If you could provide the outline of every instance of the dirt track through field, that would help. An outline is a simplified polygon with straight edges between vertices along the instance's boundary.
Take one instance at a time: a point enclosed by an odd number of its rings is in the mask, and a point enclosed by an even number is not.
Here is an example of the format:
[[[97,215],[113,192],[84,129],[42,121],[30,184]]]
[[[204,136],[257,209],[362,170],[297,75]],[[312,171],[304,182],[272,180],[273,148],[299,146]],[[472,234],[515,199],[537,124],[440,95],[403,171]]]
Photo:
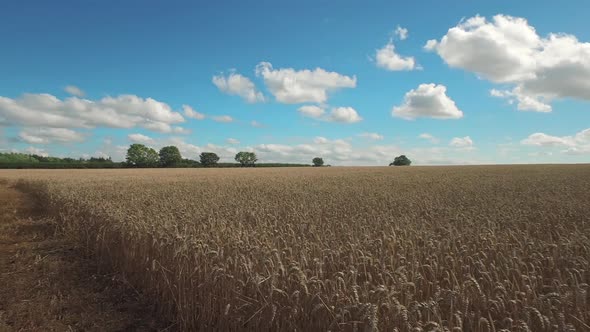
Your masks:
[[[99,275],[94,261],[83,256],[80,250],[69,241],[56,234],[54,224],[37,209],[33,201],[24,194],[6,184],[0,183],[0,332],[10,331],[172,331],[174,327],[155,320],[152,308],[131,289],[119,275]]]

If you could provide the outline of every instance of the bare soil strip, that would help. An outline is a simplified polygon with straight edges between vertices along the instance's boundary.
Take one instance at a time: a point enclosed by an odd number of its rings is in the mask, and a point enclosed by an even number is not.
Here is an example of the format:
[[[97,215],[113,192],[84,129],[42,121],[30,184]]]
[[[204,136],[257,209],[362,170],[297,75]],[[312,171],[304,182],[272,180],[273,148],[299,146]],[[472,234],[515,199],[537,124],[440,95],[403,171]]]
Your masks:
[[[96,263],[90,258],[83,256],[82,251],[70,241],[56,234],[52,220],[44,216],[26,195],[6,184],[0,183],[0,331],[174,331],[174,325],[156,320],[153,307],[132,290],[118,274],[111,275],[98,274]]]

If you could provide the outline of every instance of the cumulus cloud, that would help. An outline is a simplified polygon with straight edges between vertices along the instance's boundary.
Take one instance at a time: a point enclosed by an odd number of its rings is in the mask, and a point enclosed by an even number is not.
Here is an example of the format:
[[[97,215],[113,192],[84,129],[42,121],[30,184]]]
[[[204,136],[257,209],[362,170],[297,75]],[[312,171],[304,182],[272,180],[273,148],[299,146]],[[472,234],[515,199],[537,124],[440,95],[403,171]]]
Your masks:
[[[190,134],[191,132],[192,131],[183,127],[175,126],[177,127],[173,127],[171,132],[169,133],[180,134]]]
[[[300,107],[297,111],[304,116],[314,118],[318,118],[322,117],[325,113],[325,110],[321,107],[313,105],[307,105]]]
[[[428,40],[424,46],[424,48],[426,51],[430,51],[435,50],[438,44],[437,40],[431,39],[433,40]]]
[[[319,136],[309,141],[305,140],[298,144],[262,144],[252,147],[261,162],[284,162],[305,163],[309,164],[314,157],[322,157],[327,164],[338,165],[387,165],[392,162],[394,157],[405,153],[415,164],[471,164],[479,162],[473,159],[465,159],[459,156],[456,148],[444,147],[422,148],[404,148],[394,145],[353,146],[349,141],[341,139],[330,139]],[[453,160],[447,159],[450,154],[454,155]]]
[[[360,117],[358,113],[354,108],[350,107],[338,107],[332,108],[329,114],[327,114],[324,108],[319,106],[311,105],[306,105],[299,108],[298,112],[304,116],[324,121],[342,123],[354,123],[362,121],[362,117]]]
[[[71,85],[69,85],[64,88],[64,89],[67,93],[73,96],[78,97],[83,97],[85,96],[85,92],[79,88],[75,86]]]
[[[383,140],[384,136],[377,133],[367,132],[364,133],[361,133],[356,136],[372,140]]]
[[[251,126],[257,128],[261,128],[265,126],[261,123],[255,120],[252,120],[250,123]]]
[[[515,87],[512,91],[506,90],[500,90],[494,89],[490,90],[490,95],[494,97],[502,98],[507,99],[510,104],[517,103],[517,109],[523,111],[551,112],[552,109],[551,105],[547,104],[542,96],[533,96],[522,93],[522,87]]]
[[[134,143],[147,144],[153,144],[155,140],[150,137],[139,133],[135,133],[133,134],[129,134],[128,137],[129,140]]]
[[[180,113],[172,111],[168,105],[151,98],[143,98],[133,95],[121,95],[117,97],[105,97],[96,101],[75,97],[71,97],[61,100],[51,94],[25,94],[19,98],[15,99],[0,96],[0,117],[9,125],[20,125],[26,127],[75,128],[92,128],[100,126],[115,128],[126,128],[141,127],[152,130],[166,133],[174,131],[173,124],[185,122],[184,117]]]
[[[226,123],[233,122],[234,120],[231,116],[227,115],[222,115],[218,116],[214,116],[210,117],[215,121],[217,122]]]
[[[330,141],[326,138],[321,136],[318,136],[314,138],[313,142],[317,144],[324,144]]]
[[[412,120],[421,117],[428,117],[438,119],[457,119],[463,117],[463,112],[457,108],[454,101],[446,95],[446,87],[443,85],[432,84],[420,84],[417,89],[413,89],[405,94],[403,105],[393,107],[392,112],[392,116],[402,118],[408,120]]]
[[[382,48],[377,50],[375,57],[377,66],[383,68],[387,70],[394,71],[409,70],[418,69],[414,57],[409,57],[402,56],[396,53],[395,48],[393,41],[391,41]]]
[[[230,138],[226,139],[226,141],[229,145],[230,144],[235,145],[240,144],[240,141],[234,138]]]
[[[23,141],[30,144],[48,144],[56,142],[59,143],[65,143],[80,142],[86,139],[84,135],[76,131],[64,128],[45,128],[27,128],[23,130],[19,133],[19,138]]]
[[[332,109],[330,113],[326,118],[326,120],[331,122],[346,123],[354,123],[359,122],[363,120],[359,115],[355,109],[351,107],[337,107]]]
[[[520,142],[525,145],[542,146],[563,146],[567,147],[575,145],[575,141],[574,141],[573,137],[569,136],[561,137],[548,135],[543,133],[535,133],[530,135],[525,139]]]
[[[530,77],[535,66],[534,54],[541,45],[541,40],[533,27],[529,26],[525,19],[501,15],[493,17],[493,22],[488,22],[484,17],[476,16],[463,21],[455,27],[449,29],[446,35],[438,42],[428,41],[428,48],[437,52],[449,66],[465,69],[496,82],[510,82]]]
[[[228,94],[240,96],[249,103],[263,102],[265,99],[262,93],[257,90],[254,83],[248,78],[237,73],[233,72],[226,76],[222,75],[224,74],[213,76],[212,81],[215,86],[221,91]]]
[[[403,40],[407,39],[408,35],[408,29],[398,26],[397,27],[394,32],[395,35],[401,40]]]
[[[562,152],[569,154],[590,154],[590,128],[581,131],[572,136],[554,136],[539,132],[530,135],[521,141],[521,144],[526,145],[548,148],[553,147],[560,147],[565,148]]]
[[[289,160],[293,162],[300,162],[309,163],[314,157],[321,156],[330,160],[344,160],[355,157],[350,155],[353,149],[350,143],[342,139],[330,140],[324,137],[317,137],[313,139],[313,144],[305,143],[293,145],[277,144],[261,144],[254,147],[255,151],[260,154],[260,160],[267,160],[272,163],[276,161],[283,162]]]
[[[418,136],[419,138],[427,140],[434,144],[438,144],[440,141],[439,139],[432,135],[428,133],[423,133]]]
[[[329,72],[321,68],[317,68],[313,70],[296,70],[292,68],[288,68],[274,69],[271,63],[267,62],[261,62],[256,67],[256,74],[264,79],[265,84],[268,89],[279,102],[289,104],[293,104],[310,102],[315,103],[323,103],[327,101],[329,92],[335,91],[344,88],[352,88],[356,87],[356,76],[351,77],[334,72]]]
[[[195,111],[191,106],[187,105],[182,105],[183,110],[186,117],[192,118],[197,120],[201,120],[205,119],[205,114]]]
[[[448,30],[447,34],[439,41],[431,40],[425,45],[426,49],[437,52],[449,66],[471,71],[484,78],[496,83],[513,84],[512,90],[491,92],[494,96],[507,98],[518,102],[518,109],[543,112],[549,112],[551,109],[549,105],[552,100],[560,98],[573,98],[583,100],[590,100],[590,43],[578,41],[575,36],[563,33],[552,33],[545,37],[541,37],[526,19],[504,15],[497,15],[490,21],[479,15],[463,21],[456,26]]]
[[[40,148],[29,146],[23,151],[27,154],[31,154],[47,157],[49,156],[49,153],[45,150]],[[15,151],[13,152],[17,152],[19,151]]]
[[[461,149],[468,150],[474,149],[474,144],[472,140],[469,136],[464,136],[466,137],[455,137],[450,141],[449,145],[453,147]]]

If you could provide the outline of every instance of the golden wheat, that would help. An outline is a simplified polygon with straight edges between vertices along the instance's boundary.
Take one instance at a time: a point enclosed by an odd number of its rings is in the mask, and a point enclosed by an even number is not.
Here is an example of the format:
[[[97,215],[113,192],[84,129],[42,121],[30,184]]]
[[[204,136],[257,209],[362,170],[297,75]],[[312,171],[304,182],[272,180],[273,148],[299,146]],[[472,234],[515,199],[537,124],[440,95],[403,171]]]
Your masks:
[[[176,321],[180,330],[396,331],[588,331],[590,316],[590,166],[501,166],[378,168],[125,170],[77,171],[2,171],[0,177],[20,180],[20,186],[39,198],[48,212],[60,218],[63,232],[79,239],[104,267],[123,272],[130,283],[158,301],[160,313]]]

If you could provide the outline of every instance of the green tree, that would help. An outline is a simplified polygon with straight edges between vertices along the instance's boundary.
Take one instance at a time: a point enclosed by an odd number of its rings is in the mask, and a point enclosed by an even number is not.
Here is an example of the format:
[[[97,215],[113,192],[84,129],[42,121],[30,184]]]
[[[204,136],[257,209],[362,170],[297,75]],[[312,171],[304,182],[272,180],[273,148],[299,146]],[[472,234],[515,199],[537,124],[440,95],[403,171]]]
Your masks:
[[[312,159],[313,166],[318,167],[320,167],[324,165],[324,163],[323,159],[319,157],[316,157]]]
[[[399,155],[401,156],[395,157],[393,162],[388,165],[390,166],[410,166],[411,164],[411,160],[404,155]]]
[[[104,157],[90,157],[88,160],[88,162],[95,163],[113,163],[113,162],[110,156],[106,158]]]
[[[216,165],[220,158],[217,154],[210,152],[204,152],[199,155],[201,164],[205,167],[210,167]]]
[[[152,148],[146,146],[142,144],[132,144],[129,148],[127,152],[126,160],[128,165],[138,167],[152,167],[157,166],[159,160],[159,156],[157,152]]]
[[[0,153],[0,163],[39,163],[39,160],[30,155],[19,153]]]
[[[182,161],[182,157],[179,150],[176,146],[167,146],[160,149],[159,153],[160,165],[164,167],[171,167],[175,166],[181,162]]]
[[[256,154],[253,152],[249,152],[241,151],[236,154],[235,159],[236,161],[240,163],[242,167],[252,167],[254,166],[257,159]]]

